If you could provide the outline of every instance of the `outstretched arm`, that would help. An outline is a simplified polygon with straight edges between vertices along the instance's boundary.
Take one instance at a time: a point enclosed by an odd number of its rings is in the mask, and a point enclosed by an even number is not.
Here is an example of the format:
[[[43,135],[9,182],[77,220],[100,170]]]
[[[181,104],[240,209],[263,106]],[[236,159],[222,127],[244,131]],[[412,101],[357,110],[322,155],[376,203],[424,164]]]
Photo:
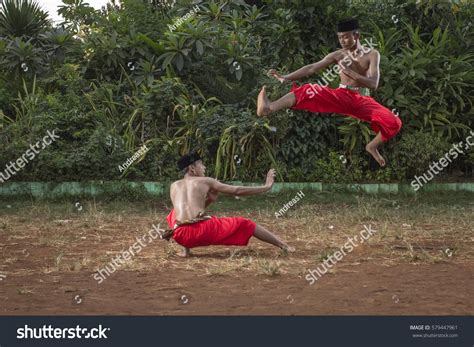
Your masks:
[[[380,55],[378,51],[373,50],[369,58],[369,67],[367,76],[364,76],[356,72],[346,65],[345,67],[342,63],[338,65],[341,67],[341,71],[356,81],[373,90],[377,89],[380,75],[379,70]]]
[[[270,169],[267,174],[265,185],[258,187],[235,186],[224,184],[214,179],[210,178],[208,182],[211,190],[222,193],[237,196],[253,195],[262,193],[270,190],[274,183],[275,171],[274,169]]]
[[[289,80],[293,81],[312,75],[328,66],[332,64],[337,63],[335,56],[335,52],[329,54],[321,60],[315,63],[307,65],[287,75],[283,76],[277,73],[276,70],[270,69],[269,74],[275,77],[281,81],[279,82],[284,82],[285,80]]]

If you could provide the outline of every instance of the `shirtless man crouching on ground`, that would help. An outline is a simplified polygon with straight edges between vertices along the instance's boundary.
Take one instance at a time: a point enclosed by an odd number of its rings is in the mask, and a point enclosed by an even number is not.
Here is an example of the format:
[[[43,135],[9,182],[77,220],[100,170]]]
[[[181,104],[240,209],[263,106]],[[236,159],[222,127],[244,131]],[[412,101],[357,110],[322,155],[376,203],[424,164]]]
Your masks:
[[[170,188],[170,195],[174,208],[166,218],[171,229],[163,234],[163,238],[168,240],[172,238],[185,248],[182,256],[190,256],[190,249],[194,247],[214,245],[243,246],[247,245],[252,235],[262,241],[269,243],[289,252],[293,252],[294,248],[282,241],[268,230],[252,221],[241,217],[228,217],[218,218],[204,213],[205,208],[217,199],[218,193],[222,193],[237,196],[260,194],[270,190],[274,182],[275,170],[269,170],[264,186],[256,187],[234,186],[221,183],[215,179],[205,176],[206,169],[200,157],[195,153],[191,153],[179,158],[178,167],[184,174],[184,178],[173,183]]]

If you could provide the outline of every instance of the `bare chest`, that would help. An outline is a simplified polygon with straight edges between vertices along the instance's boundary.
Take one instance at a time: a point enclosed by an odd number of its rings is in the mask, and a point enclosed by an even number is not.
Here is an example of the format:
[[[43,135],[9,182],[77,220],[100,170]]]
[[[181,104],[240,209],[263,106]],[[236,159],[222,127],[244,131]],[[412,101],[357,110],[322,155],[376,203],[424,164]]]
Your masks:
[[[337,59],[338,63],[344,66],[349,67],[356,72],[364,76],[366,76],[368,70],[370,66],[370,61],[369,54],[362,51],[356,52],[347,53],[343,51],[338,54]]]

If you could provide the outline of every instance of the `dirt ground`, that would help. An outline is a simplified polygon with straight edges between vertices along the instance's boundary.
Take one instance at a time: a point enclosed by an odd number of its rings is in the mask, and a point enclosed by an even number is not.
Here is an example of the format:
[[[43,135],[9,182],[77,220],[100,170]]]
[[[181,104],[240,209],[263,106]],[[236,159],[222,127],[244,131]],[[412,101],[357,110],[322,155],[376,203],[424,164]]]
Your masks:
[[[193,257],[186,259],[178,257],[179,245],[156,239],[100,283],[93,277],[96,271],[150,230],[153,223],[163,222],[168,208],[165,203],[126,203],[118,204],[87,202],[76,203],[1,202],[0,219],[0,315],[318,315],[472,315],[474,310],[474,200],[471,195],[456,195],[445,198],[428,196],[423,199],[408,197],[379,197],[329,194],[310,197],[291,209],[281,218],[275,218],[274,213],[295,194],[289,194],[264,198],[230,199],[223,199],[212,212],[220,216],[243,215],[270,229],[298,249],[294,254],[286,254],[253,238],[247,248],[211,247],[195,249]],[[358,235],[368,224],[376,233],[345,256],[312,286],[305,278],[308,269],[314,269],[344,244],[350,236]]]

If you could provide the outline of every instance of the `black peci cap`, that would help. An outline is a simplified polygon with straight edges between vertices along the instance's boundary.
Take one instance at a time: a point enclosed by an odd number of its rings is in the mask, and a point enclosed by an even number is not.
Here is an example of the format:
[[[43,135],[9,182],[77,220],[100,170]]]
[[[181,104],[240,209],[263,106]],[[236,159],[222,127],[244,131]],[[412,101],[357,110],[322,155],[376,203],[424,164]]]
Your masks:
[[[188,167],[190,165],[197,161],[202,159],[197,152],[191,152],[183,156],[179,159],[177,163],[179,171],[181,171]]]
[[[346,32],[354,30],[359,29],[358,20],[353,18],[349,19],[347,19],[342,21],[337,24],[337,32]]]

